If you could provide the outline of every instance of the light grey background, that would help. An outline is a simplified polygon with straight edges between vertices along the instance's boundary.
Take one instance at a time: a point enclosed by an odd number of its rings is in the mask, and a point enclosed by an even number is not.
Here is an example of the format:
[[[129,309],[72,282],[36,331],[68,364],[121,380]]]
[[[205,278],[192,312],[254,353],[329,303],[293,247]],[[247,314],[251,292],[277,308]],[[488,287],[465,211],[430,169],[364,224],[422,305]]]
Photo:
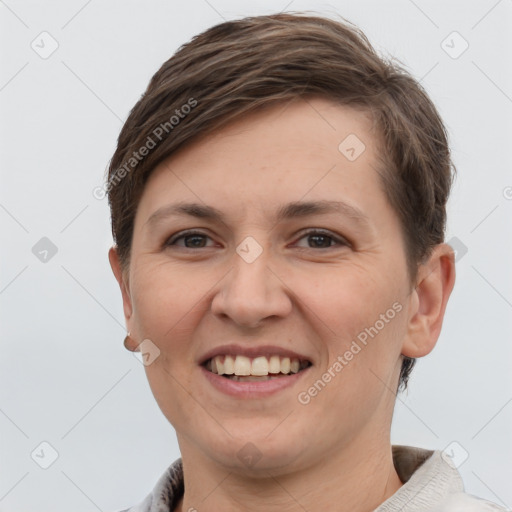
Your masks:
[[[460,468],[468,491],[511,508],[512,412],[512,336],[511,231],[512,207],[511,141],[512,99],[512,0],[452,1],[397,0],[393,1],[262,1],[244,5],[233,0],[191,0],[187,2],[73,0],[48,2],[0,0],[1,65],[0,70],[0,224],[2,232],[0,258],[0,450],[0,512],[59,512],[112,511],[138,503],[151,489],[165,468],[179,456],[175,434],[152,398],[141,363],[123,348],[124,326],[121,297],[106,256],[111,240],[107,200],[95,200],[91,191],[101,183],[122,123],[154,72],[183,43],[202,30],[225,19],[288,10],[310,10],[326,14],[340,14],[360,26],[376,47],[401,59],[432,95],[449,129],[458,176],[449,205],[448,239],[468,252],[459,251],[456,286],[448,306],[442,333],[436,350],[416,366],[408,392],[397,400],[392,442],[441,449],[452,444],[455,461],[465,459]],[[57,247],[57,253],[40,262],[31,249],[45,236]],[[59,456],[47,470],[39,466],[52,462],[52,448]],[[53,44],[59,47],[48,57]]]

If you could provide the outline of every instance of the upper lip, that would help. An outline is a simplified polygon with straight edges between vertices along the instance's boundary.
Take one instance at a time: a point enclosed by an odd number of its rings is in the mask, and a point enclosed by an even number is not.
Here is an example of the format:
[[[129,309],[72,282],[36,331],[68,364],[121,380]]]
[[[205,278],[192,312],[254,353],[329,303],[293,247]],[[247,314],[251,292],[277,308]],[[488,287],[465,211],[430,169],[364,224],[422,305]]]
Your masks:
[[[234,344],[229,344],[216,347],[202,355],[199,359],[200,366],[217,355],[230,355],[235,356],[240,355],[252,358],[260,356],[265,356],[269,357],[273,355],[278,355],[282,357],[296,358],[302,361],[312,362],[310,358],[304,355],[278,346],[270,345],[265,345],[246,347]]]

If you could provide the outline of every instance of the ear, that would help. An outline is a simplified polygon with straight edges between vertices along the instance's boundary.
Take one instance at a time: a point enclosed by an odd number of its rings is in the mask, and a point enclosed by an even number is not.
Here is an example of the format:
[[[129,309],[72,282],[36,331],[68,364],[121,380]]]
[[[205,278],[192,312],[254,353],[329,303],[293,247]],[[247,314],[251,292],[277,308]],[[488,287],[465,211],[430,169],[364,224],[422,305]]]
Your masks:
[[[112,270],[119,285],[122,293],[123,307],[126,322],[128,326],[133,311],[129,288],[128,276],[124,274],[120,262],[117,250],[115,247],[110,247],[108,255]]]
[[[414,358],[423,357],[432,351],[439,337],[447,303],[455,283],[455,254],[450,245],[443,243],[436,246],[427,262],[421,265],[418,271],[417,285],[411,294],[411,300],[409,306],[407,331],[402,348],[402,355]]]

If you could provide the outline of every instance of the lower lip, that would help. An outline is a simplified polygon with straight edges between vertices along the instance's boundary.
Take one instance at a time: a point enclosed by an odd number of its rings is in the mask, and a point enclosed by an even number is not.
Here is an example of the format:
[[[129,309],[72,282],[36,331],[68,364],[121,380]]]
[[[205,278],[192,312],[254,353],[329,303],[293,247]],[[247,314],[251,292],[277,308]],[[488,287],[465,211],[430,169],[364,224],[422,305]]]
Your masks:
[[[306,368],[295,374],[274,379],[259,382],[255,381],[246,382],[240,381],[235,381],[211,372],[204,367],[200,367],[203,374],[216,389],[228,395],[239,398],[260,398],[271,395],[292,386],[300,380],[308,371],[311,367]]]

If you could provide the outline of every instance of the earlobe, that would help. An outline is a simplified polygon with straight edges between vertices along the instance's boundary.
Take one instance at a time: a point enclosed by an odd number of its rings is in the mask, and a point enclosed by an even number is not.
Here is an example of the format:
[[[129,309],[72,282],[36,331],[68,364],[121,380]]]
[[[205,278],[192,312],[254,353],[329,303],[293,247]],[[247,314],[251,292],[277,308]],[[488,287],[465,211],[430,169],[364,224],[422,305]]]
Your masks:
[[[123,271],[116,248],[114,246],[109,249],[108,257],[111,267],[115,277],[120,287],[122,295],[124,313],[127,322],[129,320],[132,314],[132,304],[130,295],[129,290],[129,286],[127,278],[128,277],[124,275]]]
[[[455,283],[455,258],[453,250],[448,244],[443,243],[436,246],[428,261],[419,268],[417,284],[411,295],[407,331],[402,348],[402,354],[412,358],[423,357],[432,351],[439,337],[447,303]]]

